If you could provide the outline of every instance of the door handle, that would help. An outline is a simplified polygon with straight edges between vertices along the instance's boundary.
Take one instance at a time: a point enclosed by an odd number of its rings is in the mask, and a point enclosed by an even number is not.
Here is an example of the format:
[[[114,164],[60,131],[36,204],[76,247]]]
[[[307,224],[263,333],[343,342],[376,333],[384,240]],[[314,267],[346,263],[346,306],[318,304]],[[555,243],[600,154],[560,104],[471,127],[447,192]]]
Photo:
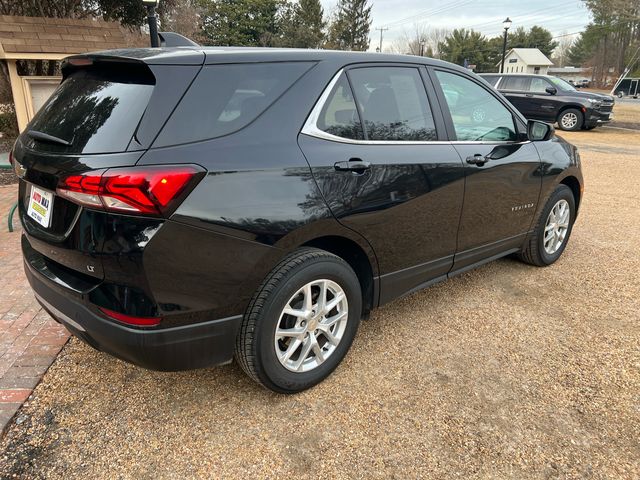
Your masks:
[[[353,158],[348,161],[337,162],[333,165],[336,171],[349,171],[357,173],[363,173],[367,170],[371,168],[370,162],[366,162],[356,158]]]
[[[490,160],[488,156],[484,156],[480,154],[475,154],[475,155],[467,157],[466,160],[467,163],[475,165],[482,166]]]

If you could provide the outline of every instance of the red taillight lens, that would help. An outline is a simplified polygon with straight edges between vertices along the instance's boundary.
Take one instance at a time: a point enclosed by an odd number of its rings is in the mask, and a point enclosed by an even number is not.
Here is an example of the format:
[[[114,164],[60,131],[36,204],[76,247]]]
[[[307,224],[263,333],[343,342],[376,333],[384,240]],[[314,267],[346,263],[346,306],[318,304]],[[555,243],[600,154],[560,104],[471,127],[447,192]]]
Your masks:
[[[12,167],[14,164],[13,152],[11,150],[9,153],[9,162]]]
[[[67,63],[74,66],[89,66],[93,65],[93,60],[90,58],[85,58],[79,57],[81,58],[71,58],[67,59]]]
[[[126,315],[121,313],[110,310],[105,308],[99,307],[100,311],[109,317],[118,321],[129,325],[140,326],[157,326],[160,322],[161,319],[158,317],[139,317]]]
[[[86,206],[112,211],[153,215],[163,215],[173,208],[176,202],[188,188],[193,188],[205,172],[199,167],[188,164],[178,166],[159,166],[147,167],[115,168],[102,171],[93,171],[78,175],[72,175],[65,178],[60,182],[57,191],[59,195]]]

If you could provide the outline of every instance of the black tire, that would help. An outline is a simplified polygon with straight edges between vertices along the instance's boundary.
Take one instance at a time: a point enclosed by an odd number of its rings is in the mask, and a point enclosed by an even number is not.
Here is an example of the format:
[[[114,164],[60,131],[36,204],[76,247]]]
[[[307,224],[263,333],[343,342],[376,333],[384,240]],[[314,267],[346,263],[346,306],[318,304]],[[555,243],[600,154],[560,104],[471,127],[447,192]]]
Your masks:
[[[522,251],[519,253],[518,258],[524,262],[533,265],[542,267],[550,265],[557,261],[565,249],[570,237],[576,213],[575,200],[571,189],[565,185],[559,185],[549,198],[537,221],[533,232],[528,238]],[[550,255],[544,248],[544,235],[546,223],[550,213],[554,206],[562,200],[566,200],[569,205],[569,219],[567,232],[562,243],[557,251]]]
[[[350,266],[341,258],[326,251],[314,248],[301,248],[284,258],[266,278],[255,294],[245,314],[236,340],[235,357],[245,372],[254,380],[270,390],[280,393],[293,393],[302,391],[315,385],[329,376],[347,354],[357,330],[362,312],[362,294],[357,276]],[[277,357],[275,344],[275,335],[284,307],[294,294],[306,284],[318,279],[326,279],[337,283],[345,293],[348,305],[346,326],[341,339],[330,356],[323,362],[311,370],[304,372],[294,372],[286,368]]]
[[[558,125],[561,130],[568,131],[576,131],[581,129],[583,125],[584,121],[584,117],[581,111],[573,108],[569,108],[561,112],[557,120]],[[574,125],[573,122],[569,122],[569,119],[575,115],[576,120]]]

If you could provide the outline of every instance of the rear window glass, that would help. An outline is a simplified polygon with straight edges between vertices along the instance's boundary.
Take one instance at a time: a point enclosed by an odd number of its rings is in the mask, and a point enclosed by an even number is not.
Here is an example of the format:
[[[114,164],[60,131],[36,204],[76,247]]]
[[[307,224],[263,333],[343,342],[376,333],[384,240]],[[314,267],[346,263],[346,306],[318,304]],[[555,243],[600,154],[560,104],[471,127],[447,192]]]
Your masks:
[[[511,77],[504,77],[501,82],[499,86],[501,90],[526,91],[529,78],[522,76],[515,76]]]
[[[154,146],[158,147],[199,141],[223,136],[239,130],[253,121],[261,114],[307,71],[314,64],[307,62],[239,64],[206,66],[198,76],[193,84],[166,124]]]
[[[154,87],[151,79],[145,78],[143,83],[130,83],[132,78],[125,80],[121,75],[106,76],[83,70],[74,73],[64,80],[37,114],[27,129],[47,134],[71,144],[67,146],[60,143],[37,141],[37,149],[46,151],[89,154],[125,151],[145,110]]]

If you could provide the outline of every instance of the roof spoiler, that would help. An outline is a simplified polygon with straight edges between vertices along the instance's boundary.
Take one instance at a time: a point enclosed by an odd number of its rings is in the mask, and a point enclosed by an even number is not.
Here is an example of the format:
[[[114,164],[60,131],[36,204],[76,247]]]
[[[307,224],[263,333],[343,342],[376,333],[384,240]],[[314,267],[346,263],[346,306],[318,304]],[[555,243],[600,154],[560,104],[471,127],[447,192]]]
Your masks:
[[[158,32],[161,47],[188,47],[186,46],[195,47],[199,47],[200,45],[188,38],[182,35],[176,33],[170,32]]]

